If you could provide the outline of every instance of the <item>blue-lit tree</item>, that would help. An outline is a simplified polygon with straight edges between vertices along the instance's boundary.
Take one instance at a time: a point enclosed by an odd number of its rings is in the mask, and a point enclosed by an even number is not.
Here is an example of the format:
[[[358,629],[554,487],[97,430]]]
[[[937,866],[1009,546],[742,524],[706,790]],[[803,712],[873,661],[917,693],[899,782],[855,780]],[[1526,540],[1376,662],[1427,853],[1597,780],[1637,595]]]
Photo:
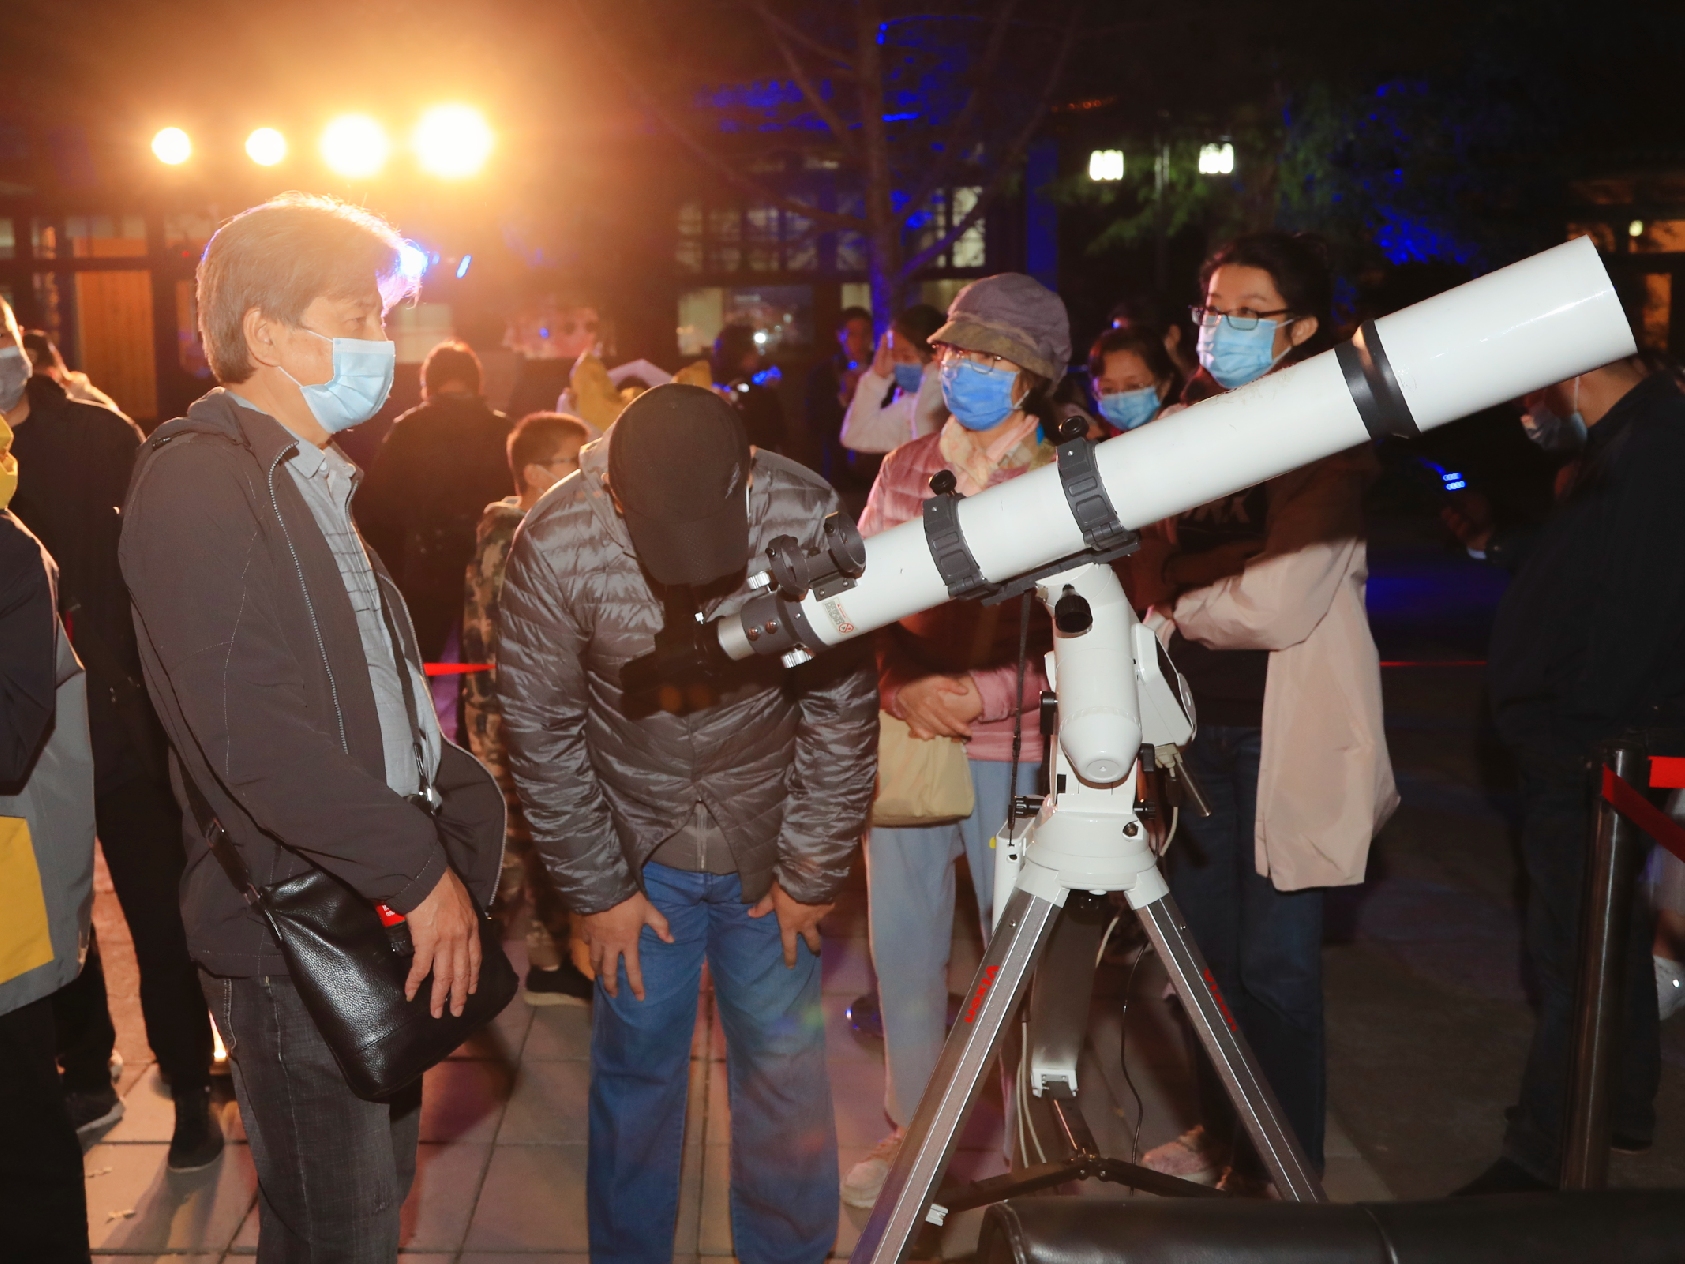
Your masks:
[[[766,206],[777,206],[811,224],[813,232],[851,234],[863,241],[874,309],[880,322],[899,308],[917,276],[974,230],[1018,177],[1027,149],[1048,114],[1076,44],[1084,9],[1083,0],[1058,0],[1036,7],[1017,0],[963,0],[915,6],[887,0],[832,0],[828,3],[757,0],[726,0],[683,6],[575,0],[578,17],[648,111],[710,169]],[[826,208],[754,170],[756,152],[792,146],[826,158],[850,190],[842,202]]]

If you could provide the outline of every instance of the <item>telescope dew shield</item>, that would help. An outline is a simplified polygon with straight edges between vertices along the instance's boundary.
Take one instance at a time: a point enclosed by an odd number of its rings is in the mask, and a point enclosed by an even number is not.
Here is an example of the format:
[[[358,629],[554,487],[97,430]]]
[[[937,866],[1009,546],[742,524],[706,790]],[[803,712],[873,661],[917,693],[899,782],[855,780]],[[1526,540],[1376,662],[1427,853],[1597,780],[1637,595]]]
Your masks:
[[[1636,353],[1635,342],[1607,273],[1590,238],[1578,238],[1364,326],[1359,340],[1097,445],[1094,456],[1103,488],[1123,527],[1137,529],[1389,433],[1427,430]],[[959,502],[955,511],[965,542],[985,578],[995,585],[1067,558],[1076,566],[1088,547],[1070,508],[1057,466],[1047,466]],[[825,598],[810,593],[799,605],[819,650],[948,601],[950,592],[930,553],[922,520],[914,520],[867,540],[865,572],[853,589]],[[722,644],[733,658],[762,651],[737,629],[721,629]]]

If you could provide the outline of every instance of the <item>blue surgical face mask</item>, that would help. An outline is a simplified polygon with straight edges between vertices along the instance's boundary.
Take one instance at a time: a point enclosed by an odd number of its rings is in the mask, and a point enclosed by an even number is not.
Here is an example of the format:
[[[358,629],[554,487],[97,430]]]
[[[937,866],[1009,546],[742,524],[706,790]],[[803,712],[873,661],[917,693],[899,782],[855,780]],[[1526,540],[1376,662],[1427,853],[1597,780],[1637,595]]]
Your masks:
[[[1547,453],[1566,455],[1577,452],[1585,446],[1589,429],[1578,407],[1579,379],[1575,378],[1574,408],[1566,418],[1557,414],[1541,400],[1521,416],[1522,425],[1529,438]]]
[[[19,405],[25,394],[33,368],[22,347],[13,346],[0,349],[0,413],[8,412]]]
[[[1018,403],[1013,397],[1018,371],[1005,363],[986,366],[968,359],[954,359],[942,365],[940,374],[944,403],[962,426],[973,431],[989,430],[1003,421],[1015,411]]]
[[[893,367],[893,376],[895,384],[904,392],[917,395],[922,384],[923,366],[915,363],[894,362]]]
[[[1243,386],[1265,375],[1280,359],[1273,354],[1274,337],[1281,322],[1261,318],[1252,330],[1237,330],[1225,319],[1219,318],[1214,327],[1202,324],[1198,332],[1197,353],[1200,363],[1223,388],[1234,389]]]
[[[1157,386],[1099,395],[1099,412],[1108,421],[1122,430],[1129,431],[1151,421],[1159,412],[1162,401]]]
[[[394,382],[396,347],[392,341],[326,337],[310,329],[305,331],[330,342],[333,349],[333,377],[326,383],[307,385],[298,383],[305,402],[320,426],[333,435],[371,419],[386,402]]]

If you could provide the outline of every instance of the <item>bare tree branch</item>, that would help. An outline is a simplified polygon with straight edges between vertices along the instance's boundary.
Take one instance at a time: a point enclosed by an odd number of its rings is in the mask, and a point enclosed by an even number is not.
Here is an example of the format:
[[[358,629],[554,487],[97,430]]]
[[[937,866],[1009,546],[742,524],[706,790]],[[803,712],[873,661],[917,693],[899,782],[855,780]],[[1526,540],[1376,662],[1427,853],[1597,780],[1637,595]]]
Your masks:
[[[902,278],[910,278],[944,252],[982,218],[1015,172],[1030,143],[1048,112],[1072,50],[1087,0],[1075,0],[1058,50],[1054,58],[1035,109],[1013,142],[999,158],[993,175],[980,193],[976,203],[963,219],[940,238],[905,260],[901,268]]]
[[[815,111],[826,124],[839,146],[851,159],[859,157],[859,143],[833,106],[824,98],[790,46],[780,28],[786,25],[773,16],[761,0],[747,0],[748,5],[764,22],[786,65],[801,92]]]
[[[778,35],[804,47],[815,55],[837,67],[839,72],[850,79],[856,74],[854,61],[845,54],[815,38],[773,13],[764,4],[754,3],[750,5],[765,23]]]
[[[902,219],[904,224],[909,221],[950,176],[958,164],[960,157],[969,147],[965,141],[1005,49],[1007,33],[1020,0],[1000,0],[982,58],[973,77],[966,103],[942,133],[940,155],[914,190]]]
[[[759,201],[803,216],[829,229],[859,231],[866,227],[862,217],[841,214],[799,202],[750,177],[707,144],[676,119],[628,68],[587,12],[584,0],[574,0],[573,8],[580,23],[596,43],[608,63],[663,126],[708,167]]]

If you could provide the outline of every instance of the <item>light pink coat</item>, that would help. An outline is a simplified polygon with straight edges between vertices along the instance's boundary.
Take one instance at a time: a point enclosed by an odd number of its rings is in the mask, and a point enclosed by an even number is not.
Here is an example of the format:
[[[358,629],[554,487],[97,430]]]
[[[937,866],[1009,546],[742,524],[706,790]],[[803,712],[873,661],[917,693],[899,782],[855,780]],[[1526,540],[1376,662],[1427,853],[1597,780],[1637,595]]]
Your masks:
[[[1399,803],[1384,735],[1378,655],[1368,623],[1365,604],[1367,558],[1360,498],[1375,466],[1368,449],[1354,449],[1270,481],[1267,547],[1238,574],[1179,597],[1168,614],[1185,637],[1216,649],[1270,650],[1262,720],[1262,750],[1255,832],[1257,870],[1281,890],[1361,883],[1371,840]]]

